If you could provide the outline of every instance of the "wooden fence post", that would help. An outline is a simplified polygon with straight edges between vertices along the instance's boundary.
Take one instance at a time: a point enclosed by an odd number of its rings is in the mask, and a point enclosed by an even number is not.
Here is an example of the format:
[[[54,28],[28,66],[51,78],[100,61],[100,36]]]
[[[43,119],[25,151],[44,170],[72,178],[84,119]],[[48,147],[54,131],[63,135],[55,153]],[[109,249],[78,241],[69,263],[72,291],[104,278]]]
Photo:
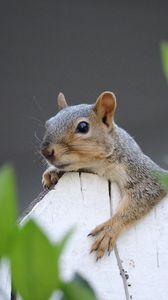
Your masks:
[[[37,203],[23,220],[24,223],[28,217],[35,219],[53,241],[58,241],[70,228],[74,227],[75,231],[66,248],[61,261],[62,276],[68,281],[76,270],[89,281],[95,290],[99,300],[130,300],[128,299],[143,300],[159,299],[168,300],[168,197],[166,198],[142,220],[128,230],[118,239],[116,247],[110,256],[106,255],[100,261],[96,262],[94,253],[89,254],[91,245],[93,241],[91,237],[87,237],[88,233],[97,225],[107,220],[115,211],[120,201],[120,191],[115,183],[109,184],[108,181],[93,174],[83,173],[66,173],[60,180],[53,190],[49,191],[40,202]],[[10,287],[9,280],[5,277],[0,287],[10,294]]]

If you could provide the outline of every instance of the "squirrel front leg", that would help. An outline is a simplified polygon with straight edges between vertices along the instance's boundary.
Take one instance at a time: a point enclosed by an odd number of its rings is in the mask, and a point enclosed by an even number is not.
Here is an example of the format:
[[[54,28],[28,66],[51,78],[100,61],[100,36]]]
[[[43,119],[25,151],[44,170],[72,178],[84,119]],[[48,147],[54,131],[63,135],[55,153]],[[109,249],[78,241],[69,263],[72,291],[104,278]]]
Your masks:
[[[149,212],[155,204],[159,202],[166,194],[162,193],[154,199],[148,199],[146,198],[138,200],[132,197],[134,196],[130,194],[125,195],[122,200],[122,204],[112,218],[102,224],[97,226],[94,230],[91,231],[90,236],[94,236],[98,235],[98,236],[92,246],[91,252],[97,251],[97,260],[101,258],[104,254],[106,250],[110,253],[115,245],[117,239],[122,232],[128,227],[133,224],[138,220]]]
[[[42,177],[42,183],[44,188],[47,189],[48,189],[55,185],[63,174],[63,172],[58,173],[57,169],[53,166],[49,166],[43,174]]]

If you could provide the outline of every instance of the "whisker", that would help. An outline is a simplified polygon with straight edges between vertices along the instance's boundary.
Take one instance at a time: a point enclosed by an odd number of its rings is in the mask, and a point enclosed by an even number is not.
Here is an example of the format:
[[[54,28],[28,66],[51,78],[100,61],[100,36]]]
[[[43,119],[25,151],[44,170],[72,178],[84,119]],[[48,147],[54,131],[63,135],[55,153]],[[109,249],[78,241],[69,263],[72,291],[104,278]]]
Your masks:
[[[37,140],[40,144],[42,141],[41,140],[37,135],[36,131],[34,133],[34,137],[36,138],[36,142]]]
[[[41,164],[45,167],[49,166],[48,165],[48,164],[45,158],[43,157],[41,153],[38,149],[34,149],[34,153],[36,157],[37,159],[38,157],[38,162],[39,160]]]
[[[43,111],[42,107],[37,99],[37,97],[35,96],[33,96],[33,100],[37,108],[40,113],[43,120],[46,120],[46,118],[44,114],[44,109]]]
[[[45,127],[43,122],[39,119],[35,117],[26,115],[24,115],[24,118],[28,118],[26,119],[32,120],[38,122],[38,126],[44,128]]]

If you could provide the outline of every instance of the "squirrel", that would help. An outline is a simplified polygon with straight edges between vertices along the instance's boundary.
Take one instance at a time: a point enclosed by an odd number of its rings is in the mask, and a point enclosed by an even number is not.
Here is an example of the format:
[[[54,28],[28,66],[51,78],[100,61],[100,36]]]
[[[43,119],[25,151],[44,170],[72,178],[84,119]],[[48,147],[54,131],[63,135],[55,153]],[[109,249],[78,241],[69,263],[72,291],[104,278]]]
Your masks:
[[[46,122],[46,130],[41,145],[41,152],[47,161],[49,166],[42,176],[42,181],[44,188],[49,188],[57,182],[64,172],[71,171],[86,171],[94,173],[104,177],[110,181],[115,181],[120,187],[122,200],[121,204],[114,216],[91,231],[90,236],[96,237],[90,251],[97,251],[97,260],[101,258],[106,251],[111,252],[120,234],[128,227],[147,214],[159,201],[165,197],[168,191],[159,178],[160,174],[163,176],[168,175],[167,171],[161,168],[145,155],[132,137],[114,122],[114,115],[116,108],[116,97],[112,92],[106,91],[101,93],[94,104],[83,104],[72,106],[68,106],[64,96],[61,92],[57,100],[60,111]]]

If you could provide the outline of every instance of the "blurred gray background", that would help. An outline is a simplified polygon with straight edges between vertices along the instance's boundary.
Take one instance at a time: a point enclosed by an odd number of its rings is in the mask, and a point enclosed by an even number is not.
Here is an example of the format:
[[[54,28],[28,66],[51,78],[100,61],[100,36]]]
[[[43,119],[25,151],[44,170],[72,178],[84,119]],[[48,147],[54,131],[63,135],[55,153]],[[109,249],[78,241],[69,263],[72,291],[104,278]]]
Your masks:
[[[148,155],[163,167],[168,168],[168,86],[162,73],[159,44],[163,40],[168,40],[168,1],[118,1],[79,0],[63,1],[7,1],[1,1],[0,14],[0,134],[1,141],[0,164],[10,161],[14,164],[18,178],[18,186],[21,211],[37,196],[42,189],[41,182],[41,175],[44,169],[38,150],[38,143],[37,138],[42,139],[44,121],[57,112],[56,98],[59,91],[63,91],[70,104],[85,102],[90,103],[94,102],[99,93],[105,90],[111,90],[116,94],[118,101],[118,108],[115,120],[134,137]]]

